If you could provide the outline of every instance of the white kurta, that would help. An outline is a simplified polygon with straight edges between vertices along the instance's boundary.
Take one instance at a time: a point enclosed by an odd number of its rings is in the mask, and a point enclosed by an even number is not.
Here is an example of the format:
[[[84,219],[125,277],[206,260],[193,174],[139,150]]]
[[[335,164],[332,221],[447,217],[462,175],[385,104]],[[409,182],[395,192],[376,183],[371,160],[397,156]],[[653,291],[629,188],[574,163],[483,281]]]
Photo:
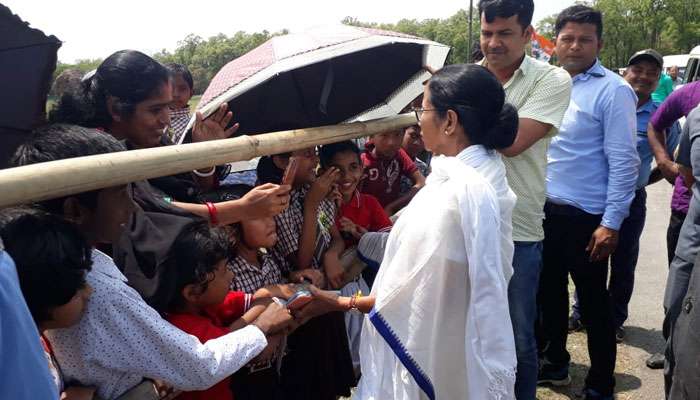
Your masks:
[[[499,155],[480,146],[470,146],[456,157],[437,157],[432,160],[432,171],[425,186],[406,208],[391,232],[381,267],[371,292],[376,298],[375,307],[365,320],[361,343],[362,378],[354,398],[363,400],[456,399],[482,400],[513,399],[516,367],[515,347],[508,306],[507,287],[511,275],[513,250],[511,216],[516,197],[508,187],[504,167]]]

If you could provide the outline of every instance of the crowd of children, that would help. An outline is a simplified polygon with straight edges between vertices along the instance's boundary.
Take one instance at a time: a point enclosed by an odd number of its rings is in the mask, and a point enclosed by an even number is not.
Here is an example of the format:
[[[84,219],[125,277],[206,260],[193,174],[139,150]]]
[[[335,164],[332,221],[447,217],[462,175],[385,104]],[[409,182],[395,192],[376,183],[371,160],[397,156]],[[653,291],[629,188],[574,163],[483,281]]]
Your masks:
[[[421,159],[420,132],[416,126],[399,131],[384,132],[371,137],[362,152],[352,140],[265,157],[257,165],[257,186],[221,184],[228,171],[222,166],[55,199],[2,213],[0,234],[18,272],[20,286],[34,320],[56,388],[56,399],[119,399],[141,386],[155,384],[159,390],[178,393],[181,399],[332,399],[348,395],[360,376],[353,363],[344,314],[336,311],[304,321],[295,320],[285,300],[299,294],[307,285],[336,290],[364,279],[371,285],[375,270],[354,277],[343,264],[343,256],[368,232],[388,232],[392,226],[390,216],[398,212],[425,183],[426,163]],[[189,101],[194,89],[191,74],[181,65],[164,66],[137,51],[120,51],[107,58],[92,76],[83,80],[81,89],[65,94],[51,115],[52,123],[33,132],[31,139],[18,149],[13,161],[16,166],[61,159],[179,143],[190,118]],[[207,121],[197,115],[192,141],[211,140],[230,136],[235,131],[230,112],[224,106]],[[401,179],[408,180],[408,189],[401,191]]]

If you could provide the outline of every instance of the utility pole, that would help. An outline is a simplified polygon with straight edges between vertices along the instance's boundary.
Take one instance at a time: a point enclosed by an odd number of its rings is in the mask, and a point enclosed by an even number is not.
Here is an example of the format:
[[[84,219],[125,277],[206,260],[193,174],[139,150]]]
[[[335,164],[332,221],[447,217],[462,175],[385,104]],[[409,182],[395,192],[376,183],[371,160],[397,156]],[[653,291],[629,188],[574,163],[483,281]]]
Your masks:
[[[473,0],[469,1],[468,23],[468,41],[467,39],[468,47],[467,49],[469,57],[471,55],[473,47],[472,43],[473,31],[472,33],[473,26],[472,28],[473,12]]]

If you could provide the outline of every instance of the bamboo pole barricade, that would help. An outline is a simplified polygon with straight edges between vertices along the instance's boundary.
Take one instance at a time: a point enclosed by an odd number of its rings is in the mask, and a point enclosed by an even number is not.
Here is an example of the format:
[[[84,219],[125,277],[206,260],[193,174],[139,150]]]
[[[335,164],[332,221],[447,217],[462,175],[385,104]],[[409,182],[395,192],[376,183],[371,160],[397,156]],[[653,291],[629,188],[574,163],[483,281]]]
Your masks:
[[[324,144],[362,137],[390,130],[402,128],[417,123],[413,112],[371,121],[286,131],[189,144],[167,146],[54,161],[0,170],[0,208],[35,202],[157,177],[170,175],[232,162],[249,160],[259,156],[277,154]]]

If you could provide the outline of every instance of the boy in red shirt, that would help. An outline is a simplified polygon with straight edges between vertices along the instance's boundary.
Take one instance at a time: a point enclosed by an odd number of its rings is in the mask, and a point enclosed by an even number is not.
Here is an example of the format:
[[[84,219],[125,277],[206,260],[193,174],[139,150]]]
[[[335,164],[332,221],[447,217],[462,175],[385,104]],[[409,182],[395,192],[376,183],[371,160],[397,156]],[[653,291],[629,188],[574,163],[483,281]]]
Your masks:
[[[392,215],[408,204],[417,191],[425,185],[425,177],[418,171],[414,162],[401,147],[403,139],[403,130],[394,130],[373,135],[366,145],[365,151],[360,155],[365,168],[366,173],[363,179],[362,193],[374,195],[379,201],[387,215]],[[410,191],[404,195],[400,194],[401,176],[406,176],[412,180],[414,185]]]
[[[272,296],[287,298],[294,293],[293,287],[285,285],[262,287],[254,295],[229,290],[234,274],[226,267],[230,251],[230,240],[226,230],[219,228],[212,228],[205,222],[193,222],[184,229],[173,244],[169,259],[173,264],[171,269],[177,275],[174,279],[175,291],[169,302],[169,311],[166,316],[167,320],[182,330],[197,337],[202,343],[222,336],[255,322],[260,315],[266,312]],[[177,398],[184,400],[234,400],[234,395],[231,389],[231,378],[227,378],[208,389],[203,391],[185,392]],[[268,364],[276,355],[284,333],[278,332],[268,338],[268,347],[253,360],[252,365]]]
[[[338,182],[338,189],[342,197],[342,201],[336,222],[337,226],[344,238],[346,247],[350,247],[356,245],[362,235],[367,232],[387,231],[391,229],[392,223],[376,197],[370,194],[360,193],[357,189],[363,174],[363,167],[359,148],[351,141],[345,141],[322,146],[320,150],[320,160],[321,168],[325,170],[333,166],[340,171]]]

